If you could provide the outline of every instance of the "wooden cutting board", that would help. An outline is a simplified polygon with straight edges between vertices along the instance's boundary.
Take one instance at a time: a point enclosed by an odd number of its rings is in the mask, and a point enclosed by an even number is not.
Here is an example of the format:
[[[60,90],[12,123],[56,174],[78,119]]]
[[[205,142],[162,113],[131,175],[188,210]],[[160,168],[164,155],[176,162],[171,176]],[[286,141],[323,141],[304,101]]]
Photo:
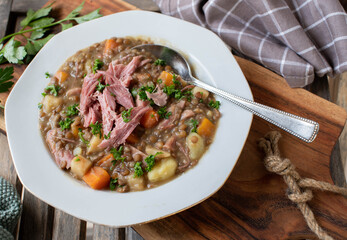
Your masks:
[[[237,239],[287,239],[310,238],[314,236],[306,225],[300,212],[286,197],[286,187],[281,178],[266,171],[262,163],[263,153],[257,148],[257,140],[270,130],[278,130],[284,135],[280,143],[282,155],[292,160],[298,171],[303,176],[333,183],[329,169],[331,152],[345,123],[347,116],[343,109],[303,89],[292,89],[288,86],[283,78],[256,64],[241,58],[236,58],[250,85],[255,101],[317,121],[320,125],[320,131],[315,141],[309,145],[257,117],[254,118],[248,138],[240,157],[230,177],[219,191],[207,200],[190,209],[167,218],[146,224],[133,226],[136,231],[146,239]],[[340,196],[329,193],[315,192],[314,199],[309,203],[319,223],[325,229],[336,239],[343,239],[347,234],[347,200]],[[94,0],[86,2],[83,13],[102,7],[101,13],[105,15],[121,11],[135,9],[135,7],[119,0]],[[56,0],[54,6],[54,14],[56,18],[61,18],[80,4],[81,0],[75,1]],[[26,66],[15,66],[15,80],[19,78]],[[8,94],[4,93],[0,95],[1,104],[5,102]],[[5,130],[3,119],[0,119],[0,129]],[[204,187],[202,182],[198,187]],[[215,159],[217,165],[219,159]]]

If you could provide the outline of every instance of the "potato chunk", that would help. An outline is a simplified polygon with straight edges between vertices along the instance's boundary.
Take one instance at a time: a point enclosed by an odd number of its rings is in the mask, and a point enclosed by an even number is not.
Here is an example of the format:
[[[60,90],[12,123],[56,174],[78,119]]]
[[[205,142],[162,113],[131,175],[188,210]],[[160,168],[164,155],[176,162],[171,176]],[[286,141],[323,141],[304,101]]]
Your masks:
[[[145,180],[143,176],[139,177],[135,177],[133,176],[135,175],[131,174],[127,176],[127,181],[130,188],[130,190],[135,191],[140,191],[144,189],[145,187]]]
[[[93,136],[90,141],[89,146],[87,150],[87,154],[90,154],[101,151],[103,149],[101,149],[97,146],[101,143],[103,139],[98,136],[100,135],[93,135]]]
[[[175,159],[171,157],[167,158],[165,158],[156,163],[156,164],[153,168],[148,174],[148,180],[151,182],[158,182],[166,180],[170,178],[175,175],[176,170],[178,165]]]
[[[58,97],[55,97],[51,95],[46,95],[43,100],[42,105],[43,103],[43,108],[46,113],[50,113],[51,112],[56,108],[63,103],[63,102],[62,98]]]
[[[186,141],[189,151],[189,156],[192,160],[196,160],[200,158],[204,152],[205,150],[205,146],[203,138],[198,134],[193,132],[194,133],[191,133],[187,136]]]
[[[71,163],[71,172],[75,174],[77,178],[82,179],[82,178],[89,170],[92,166],[92,162],[89,160],[80,155],[79,155],[74,158],[73,159]]]
[[[209,94],[210,93],[206,90],[202,88],[198,87],[194,87],[192,90],[192,92],[193,96],[194,96],[200,99],[206,100],[208,98]]]
[[[169,152],[158,149],[150,146],[146,146],[146,149],[145,150],[148,155],[154,155],[159,152],[161,153],[155,156],[157,157],[155,158],[159,159],[166,158],[171,156]]]

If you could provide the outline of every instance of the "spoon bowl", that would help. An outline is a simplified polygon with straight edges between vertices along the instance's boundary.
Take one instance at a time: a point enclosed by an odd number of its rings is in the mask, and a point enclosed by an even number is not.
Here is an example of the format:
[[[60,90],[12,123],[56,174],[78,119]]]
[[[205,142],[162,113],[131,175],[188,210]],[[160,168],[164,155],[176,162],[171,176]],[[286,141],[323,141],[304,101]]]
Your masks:
[[[205,89],[222,97],[245,109],[288,132],[302,140],[309,143],[315,139],[319,130],[319,124],[311,120],[261,104],[224,91],[200,81],[192,76],[191,69],[185,58],[178,52],[166,46],[154,44],[147,44],[134,47],[133,49],[142,49],[150,53],[157,58],[164,60],[166,64],[172,67],[174,71],[182,77],[188,83]]]

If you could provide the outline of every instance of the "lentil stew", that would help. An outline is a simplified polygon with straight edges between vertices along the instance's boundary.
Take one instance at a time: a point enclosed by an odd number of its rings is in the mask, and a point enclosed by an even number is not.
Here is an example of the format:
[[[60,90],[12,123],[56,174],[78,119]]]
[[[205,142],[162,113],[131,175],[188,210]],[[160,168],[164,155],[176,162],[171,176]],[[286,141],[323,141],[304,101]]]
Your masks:
[[[163,61],[142,50],[131,49],[135,46],[149,42],[138,38],[127,37],[125,38],[111,38],[79,51],[68,59],[52,77],[46,74],[50,79],[49,85],[44,89],[42,102],[38,104],[40,129],[44,139],[58,166],[67,171],[74,177],[83,181],[93,189],[110,189],[118,192],[139,191],[155,187],[169,181],[196,165],[213,140],[220,116],[219,108],[220,104],[211,93],[203,89],[189,85]]]

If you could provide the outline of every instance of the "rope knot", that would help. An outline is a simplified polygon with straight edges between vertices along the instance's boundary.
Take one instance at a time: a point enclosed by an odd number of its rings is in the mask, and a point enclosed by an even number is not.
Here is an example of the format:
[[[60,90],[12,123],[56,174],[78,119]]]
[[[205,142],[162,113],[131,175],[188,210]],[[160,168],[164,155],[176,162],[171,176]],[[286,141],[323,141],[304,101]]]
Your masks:
[[[293,171],[295,168],[294,166],[289,159],[282,159],[281,157],[273,155],[269,155],[271,156],[267,156],[264,160],[264,164],[267,170],[271,172],[273,172],[280,175],[290,175]]]
[[[313,197],[312,191],[308,189],[305,190],[305,191],[301,193],[302,192],[288,194],[288,198],[292,201],[296,203],[305,203],[311,200]]]

